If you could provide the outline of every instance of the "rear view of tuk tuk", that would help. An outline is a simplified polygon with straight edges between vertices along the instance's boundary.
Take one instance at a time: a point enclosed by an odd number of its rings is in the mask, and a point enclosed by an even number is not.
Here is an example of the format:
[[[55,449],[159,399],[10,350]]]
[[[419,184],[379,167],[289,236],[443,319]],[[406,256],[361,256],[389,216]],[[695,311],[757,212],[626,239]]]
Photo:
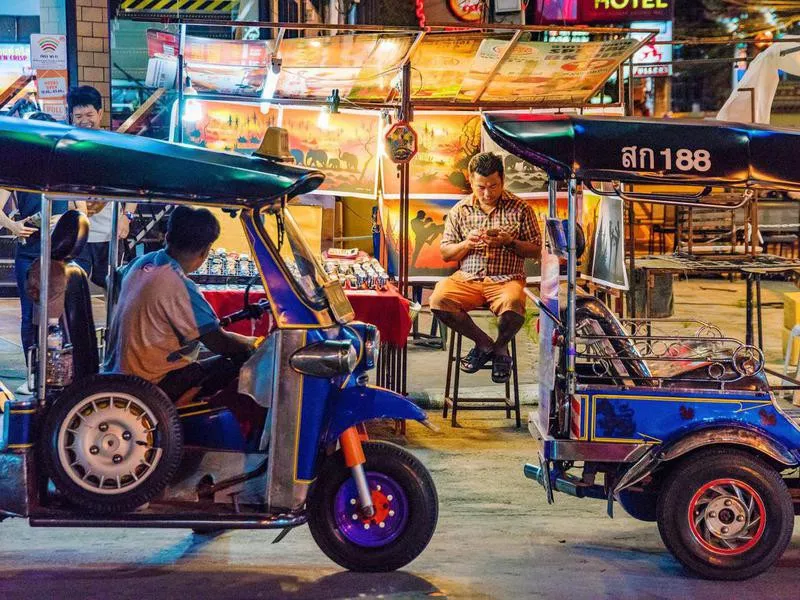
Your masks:
[[[282,164],[260,150],[250,157],[213,152],[118,134],[0,118],[0,142],[10,160],[0,167],[0,187],[151,201],[225,207],[239,211],[242,228],[255,259],[268,301],[244,307],[227,321],[258,316],[268,310],[276,324],[241,368],[233,396],[252,405],[254,418],[244,421],[220,399],[199,396],[177,407],[159,386],[131,375],[101,373],[85,272],[69,263],[86,243],[87,217],[73,210],[62,216],[50,237],[42,236],[41,314],[47,317],[50,263],[63,268],[66,300],[61,321],[72,344],[72,382],[56,380],[46,364],[52,357],[44,350],[38,364],[37,397],[18,400],[0,384],[0,519],[19,516],[40,527],[151,527],[190,528],[200,533],[232,529],[281,529],[277,542],[293,527],[307,523],[318,546],[336,563],[354,571],[390,571],[404,566],[424,550],[436,529],[438,501],[432,478],[419,459],[397,445],[368,439],[363,423],[380,417],[426,421],[425,413],[399,394],[369,384],[369,372],[377,365],[380,342],[376,327],[353,321],[353,311],[338,282],[329,279],[307,246],[287,204],[293,196],[315,189],[325,177],[319,171]],[[39,348],[49,348],[46,327],[39,334]],[[42,221],[49,222],[49,203],[43,201]],[[14,161],[24,156],[26,168]]]
[[[766,570],[780,557],[791,540],[795,515],[800,513],[800,409],[782,407],[768,378],[761,349],[725,336],[718,327],[699,318],[693,321],[620,319],[598,298],[579,292],[576,271],[581,236],[577,218],[577,186],[625,201],[701,206],[714,185],[742,189],[743,203],[752,189],[800,189],[800,177],[793,159],[800,150],[800,136],[794,132],[726,123],[664,121],[561,116],[550,117],[509,115],[487,117],[487,131],[503,148],[547,171],[550,178],[551,208],[547,231],[551,255],[543,257],[540,308],[540,404],[528,421],[532,435],[542,441],[538,460],[525,466],[525,475],[543,485],[550,503],[558,492],[606,501],[610,517],[616,501],[636,519],[656,522],[664,544],[685,567],[707,579],[745,579]],[[697,195],[664,192],[649,194],[635,191],[635,185],[647,184],[697,186]],[[569,220],[555,220],[555,190],[558,181],[568,183]],[[566,304],[559,302],[559,255],[567,260]]]

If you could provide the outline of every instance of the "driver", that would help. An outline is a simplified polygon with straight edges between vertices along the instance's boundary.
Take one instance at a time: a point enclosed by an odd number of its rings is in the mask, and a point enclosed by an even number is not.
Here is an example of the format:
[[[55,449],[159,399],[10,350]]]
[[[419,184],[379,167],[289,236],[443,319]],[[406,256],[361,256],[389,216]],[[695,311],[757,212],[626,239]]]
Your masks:
[[[217,316],[196,285],[187,275],[201,266],[220,233],[219,223],[210,210],[179,206],[170,215],[166,237],[166,248],[137,258],[124,269],[118,301],[109,332],[105,369],[110,372],[135,375],[156,384],[174,401],[191,397],[199,388],[199,396],[208,397],[225,388],[237,377],[241,366],[256,346],[257,339],[222,330]],[[217,355],[203,360],[197,360],[200,342]]]

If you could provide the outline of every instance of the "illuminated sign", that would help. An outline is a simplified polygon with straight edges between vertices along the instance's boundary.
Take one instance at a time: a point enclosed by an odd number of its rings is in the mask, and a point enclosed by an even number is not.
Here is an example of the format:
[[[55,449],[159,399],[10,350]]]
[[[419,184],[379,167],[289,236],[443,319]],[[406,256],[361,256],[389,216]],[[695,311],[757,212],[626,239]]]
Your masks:
[[[580,0],[580,22],[585,23],[597,23],[601,22],[616,23],[634,20],[651,20],[668,21],[673,19],[673,6],[674,0]]]
[[[664,44],[655,44],[651,42],[641,47],[633,56],[633,77],[657,77],[670,76],[672,72],[670,64],[663,64],[672,62],[672,45]],[[672,40],[672,25],[671,21],[659,22],[642,21],[631,23],[631,29],[655,30],[659,32],[653,41],[663,42]],[[631,37],[641,40],[646,38],[648,34],[640,33],[632,33]]]

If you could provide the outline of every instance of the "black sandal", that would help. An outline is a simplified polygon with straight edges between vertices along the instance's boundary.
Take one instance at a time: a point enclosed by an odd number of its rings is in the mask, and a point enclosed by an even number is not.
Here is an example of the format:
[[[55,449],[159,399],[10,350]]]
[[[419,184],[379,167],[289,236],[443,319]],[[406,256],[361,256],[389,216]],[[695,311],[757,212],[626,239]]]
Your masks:
[[[474,346],[467,355],[460,359],[461,370],[467,373],[475,373],[482,369],[493,357],[493,351],[484,351]]]
[[[496,383],[505,383],[509,381],[512,372],[513,360],[510,356],[504,355],[496,355],[494,358],[492,368],[492,381]]]

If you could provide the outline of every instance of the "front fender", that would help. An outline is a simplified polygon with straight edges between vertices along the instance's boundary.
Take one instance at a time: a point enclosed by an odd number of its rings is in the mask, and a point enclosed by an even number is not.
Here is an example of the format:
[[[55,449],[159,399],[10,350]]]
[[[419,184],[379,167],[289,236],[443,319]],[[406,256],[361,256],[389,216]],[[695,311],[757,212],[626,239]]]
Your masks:
[[[403,396],[394,392],[382,388],[367,386],[355,386],[333,391],[331,400],[332,416],[325,439],[326,444],[334,443],[345,430],[353,426],[368,420],[386,418],[424,421],[428,419],[426,413]]]

